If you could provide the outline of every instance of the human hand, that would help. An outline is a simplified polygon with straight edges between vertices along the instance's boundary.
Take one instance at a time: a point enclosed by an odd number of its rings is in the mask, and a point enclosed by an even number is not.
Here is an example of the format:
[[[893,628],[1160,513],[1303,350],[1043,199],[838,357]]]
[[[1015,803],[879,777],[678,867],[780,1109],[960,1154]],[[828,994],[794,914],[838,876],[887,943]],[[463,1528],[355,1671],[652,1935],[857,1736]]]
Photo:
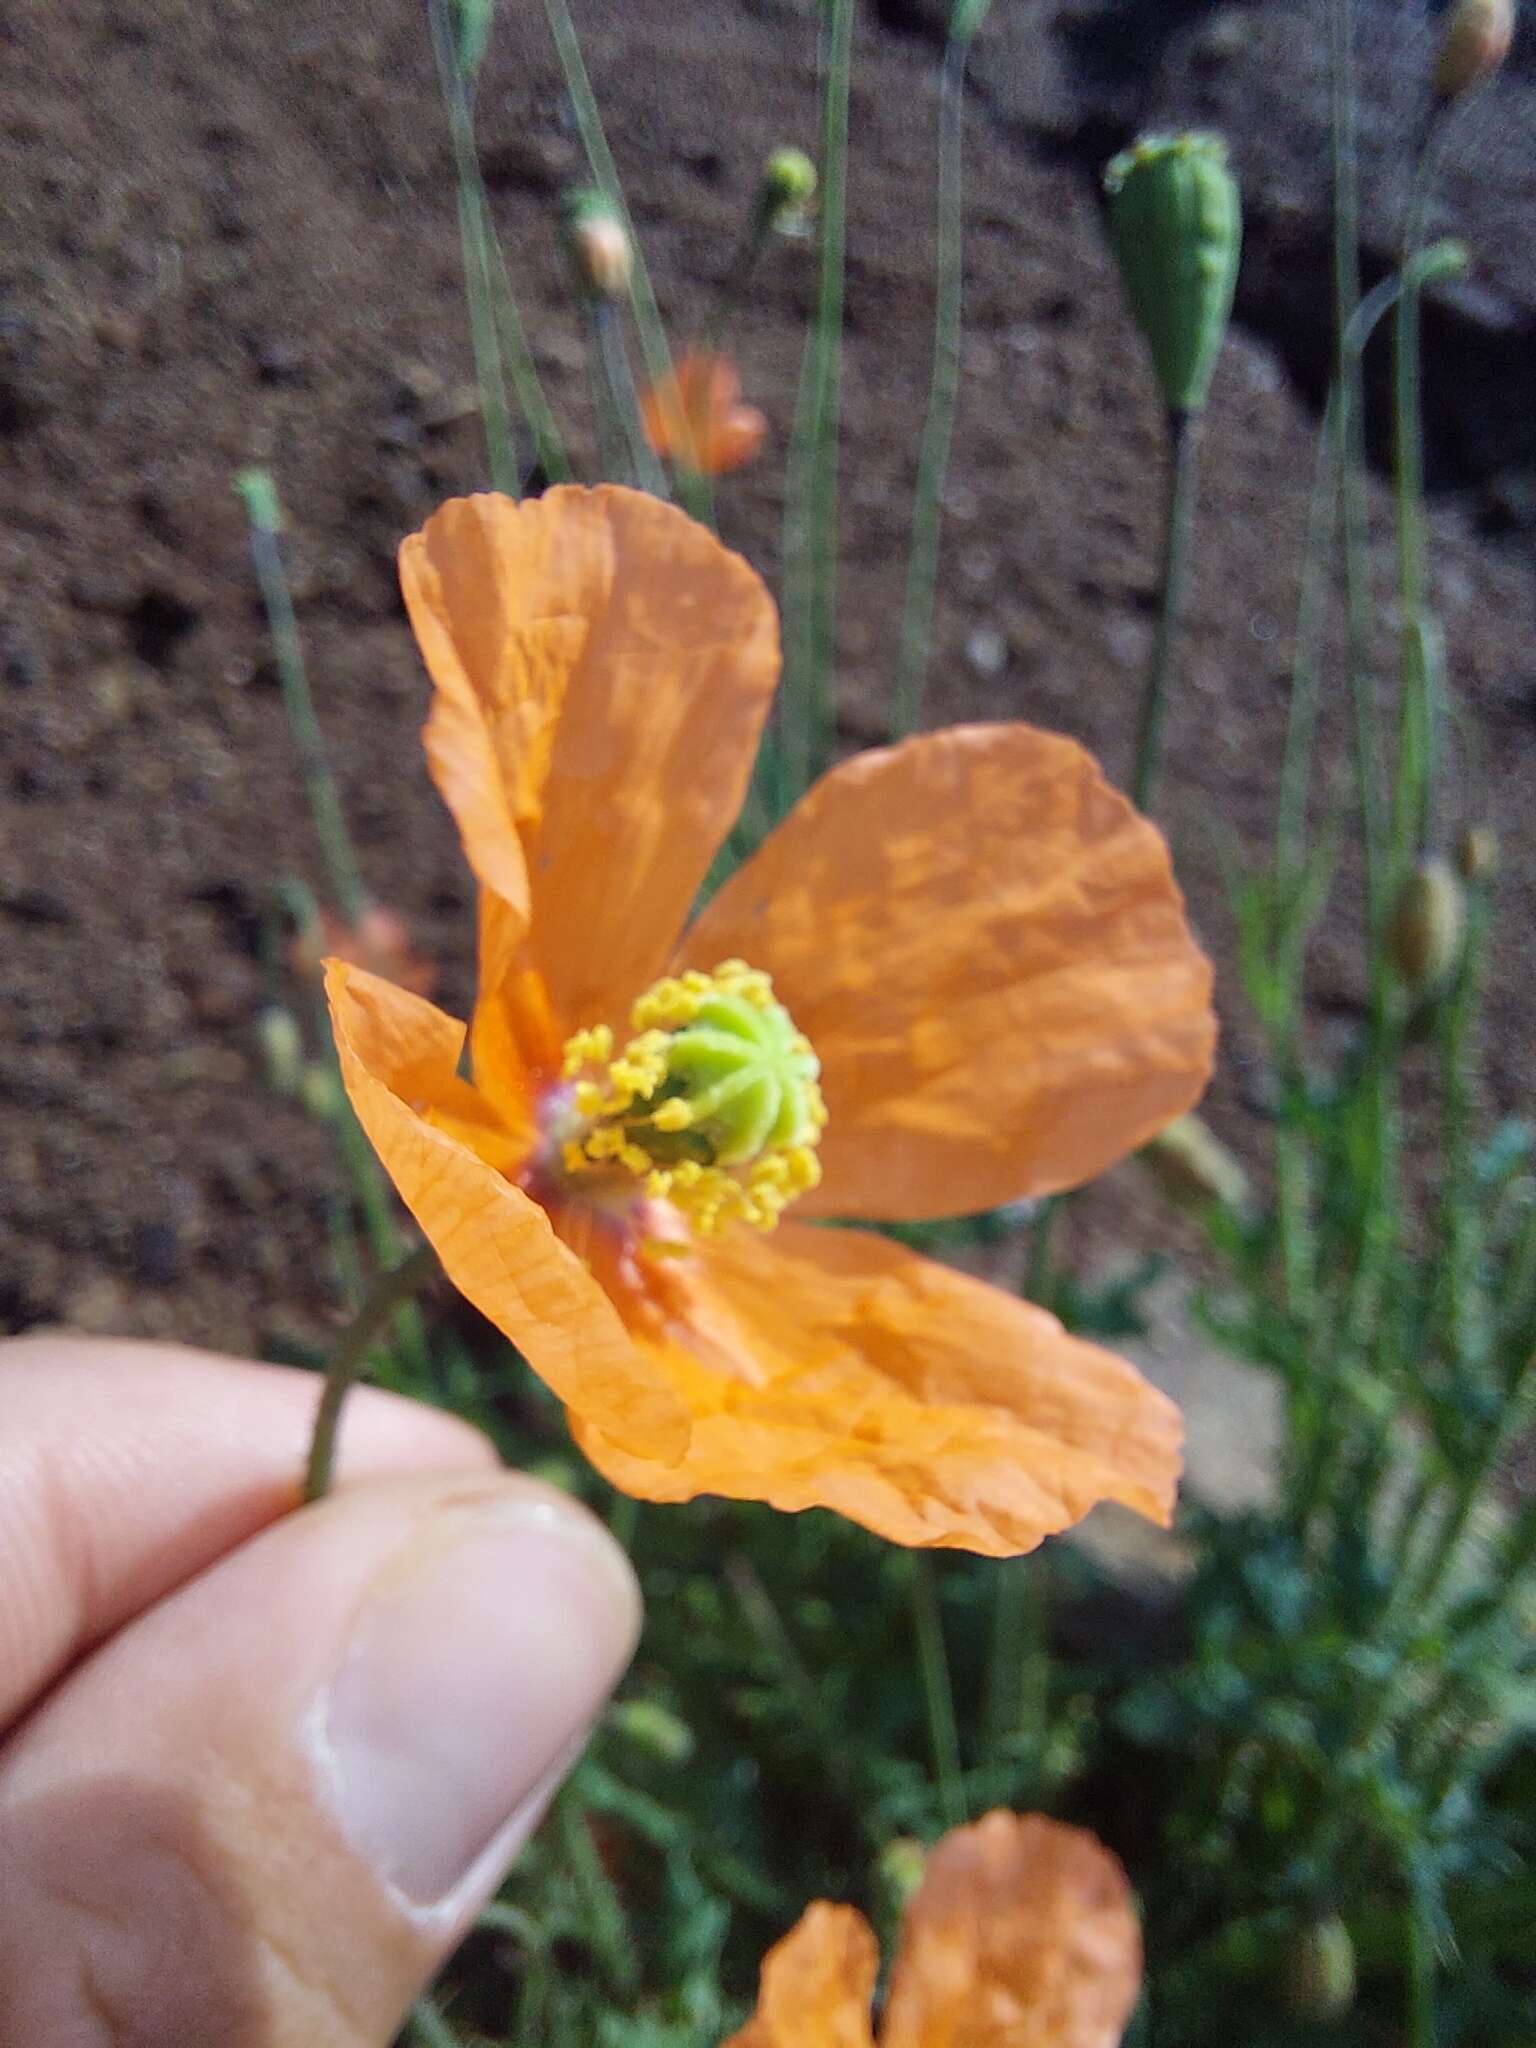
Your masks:
[[[319,1385],[312,1375],[164,1347],[47,1336],[0,1345],[0,2043],[59,2048],[384,2048],[417,1990],[464,1933],[531,1831],[635,1646],[640,1600],[625,1557],[575,1502],[498,1467],[490,1444],[467,1426],[410,1402],[362,1389],[348,1407],[338,1492],[291,1514]]]

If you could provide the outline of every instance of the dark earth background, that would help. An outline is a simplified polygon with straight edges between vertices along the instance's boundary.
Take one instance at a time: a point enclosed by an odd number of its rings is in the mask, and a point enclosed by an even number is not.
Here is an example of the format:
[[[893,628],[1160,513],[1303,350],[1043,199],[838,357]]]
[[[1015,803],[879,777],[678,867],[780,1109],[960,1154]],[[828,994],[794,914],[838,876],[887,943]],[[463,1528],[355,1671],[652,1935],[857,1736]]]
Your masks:
[[[290,558],[322,716],[370,878],[440,961],[448,1006],[468,999],[469,880],[416,743],[427,692],[394,590],[393,548],[442,496],[481,485],[447,144],[418,0],[280,7],[257,0],[8,0],[0,32],[0,1326],[56,1321],[257,1349],[323,1326],[331,1301],[321,1218],[336,1171],[324,1136],[264,1087],[252,1028],[264,987],[256,936],[265,887],[280,873],[319,870],[251,580],[232,474],[253,461],[274,469],[291,515]],[[1199,557],[1165,807],[1198,923],[1220,959],[1233,953],[1218,859],[1224,840],[1260,851],[1270,830],[1300,548],[1329,341],[1327,40],[1320,6],[1169,0],[997,0],[974,57],[969,146],[968,368],[952,469],[931,717],[1023,716],[1079,734],[1123,778],[1149,635],[1160,445],[1156,402],[1101,239],[1096,179],[1106,157],[1146,122],[1195,121],[1227,132],[1244,189],[1249,233],[1235,329],[1213,393]],[[1433,228],[1466,237],[1475,268],[1431,301],[1426,342],[1437,583],[1462,710],[1443,823],[1494,822],[1503,836],[1502,938],[1493,978],[1488,1107],[1509,1112],[1529,1093],[1536,712],[1536,21],[1527,13],[1510,69],[1458,122]],[[846,742],[879,738],[893,660],[914,459],[928,371],[938,4],[886,0],[861,16],[853,97],[840,692]],[[674,338],[697,325],[771,145],[815,142],[815,9],[809,0],[587,0],[577,10],[589,63]],[[562,419],[590,443],[583,348],[554,227],[559,193],[582,172],[540,6],[503,0],[479,107],[484,168],[540,365]],[[812,275],[805,244],[776,251],[730,341],[774,428],[768,456],[719,492],[724,535],[776,576],[782,459]],[[1378,0],[1363,23],[1368,281],[1390,263],[1433,26],[1425,6]],[[1315,1025],[1323,1046],[1349,1030],[1360,988],[1349,863],[1315,955]],[[1210,1113],[1239,1149],[1253,1148],[1263,1101],[1252,1035],[1224,974],[1225,1062]],[[1108,1246],[1162,1227],[1131,1169],[1088,1212],[1088,1239]],[[1324,749],[1343,760],[1338,671],[1330,673]],[[1391,583],[1385,491],[1374,486],[1380,588]]]

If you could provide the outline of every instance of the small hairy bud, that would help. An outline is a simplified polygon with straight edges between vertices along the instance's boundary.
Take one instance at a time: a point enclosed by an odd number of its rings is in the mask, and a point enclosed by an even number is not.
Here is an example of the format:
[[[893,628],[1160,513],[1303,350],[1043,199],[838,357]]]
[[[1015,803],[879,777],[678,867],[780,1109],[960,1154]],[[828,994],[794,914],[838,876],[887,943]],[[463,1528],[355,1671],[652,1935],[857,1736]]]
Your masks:
[[[1462,885],[1454,869],[1441,857],[1423,859],[1402,887],[1387,936],[1391,960],[1398,977],[1413,994],[1430,994],[1448,979],[1460,955],[1465,923],[1465,910]]]
[[[569,195],[563,208],[566,238],[582,287],[595,297],[617,299],[627,294],[634,263],[628,231],[612,202],[597,189],[585,188]]]
[[[783,228],[797,225],[808,212],[817,190],[818,181],[815,163],[802,149],[783,145],[771,153],[764,163],[759,200],[763,217],[770,227]]]
[[[1249,1210],[1252,1200],[1251,1182],[1240,1162],[1198,1115],[1189,1112],[1175,1120],[1144,1147],[1142,1157],[1165,1192],[1176,1202],[1198,1206],[1214,1200],[1239,1213]]]
[[[887,1844],[878,1856],[878,1872],[896,1908],[903,1910],[922,1882],[928,1853],[921,1842],[910,1837],[896,1837]]]
[[[1287,2009],[1298,2018],[1316,2021],[1336,2021],[1352,2008],[1356,1993],[1356,1965],[1354,1945],[1346,1925],[1337,1914],[1321,1917],[1296,1930],[1285,1959],[1284,1996]]]
[[[1172,412],[1186,414],[1203,409],[1231,312],[1241,245],[1241,201],[1222,140],[1206,134],[1148,135],[1113,159],[1105,171],[1111,241],[1132,311],[1146,339],[1164,400]]]
[[[695,1740],[692,1730],[676,1715],[655,1701],[636,1699],[618,1703],[609,1710],[608,1723],[639,1750],[661,1762],[669,1764],[687,1763],[694,1751]]]
[[[1486,81],[1502,67],[1512,43],[1515,21],[1514,0],[1456,0],[1446,14],[1433,77],[1433,88],[1437,100],[1446,105]]]
[[[268,1004],[260,1011],[257,1021],[257,1033],[267,1084],[278,1094],[297,1096],[303,1085],[305,1058],[302,1034],[297,1020],[291,1011],[279,1004]]]
[[[1456,867],[1462,879],[1471,885],[1490,881],[1497,872],[1499,854],[1498,836],[1492,827],[1485,826],[1468,826],[1463,828],[1458,836],[1455,852]]]

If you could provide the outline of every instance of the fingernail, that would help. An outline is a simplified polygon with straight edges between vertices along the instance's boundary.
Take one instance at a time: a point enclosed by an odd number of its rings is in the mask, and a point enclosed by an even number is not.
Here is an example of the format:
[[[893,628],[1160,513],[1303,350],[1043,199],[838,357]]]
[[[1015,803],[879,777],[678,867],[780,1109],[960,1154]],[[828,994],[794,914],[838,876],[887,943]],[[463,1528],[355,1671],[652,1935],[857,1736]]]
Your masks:
[[[510,1831],[525,1812],[530,1829],[557,1776],[628,1662],[638,1630],[639,1600],[627,1562],[603,1531],[575,1506],[541,1498],[446,1509],[425,1533],[425,1543],[393,1564],[367,1595],[316,1725],[321,1766],[338,1824],[381,1879],[409,1902],[425,1907],[449,1896],[501,1836],[509,1859],[518,1845]]]

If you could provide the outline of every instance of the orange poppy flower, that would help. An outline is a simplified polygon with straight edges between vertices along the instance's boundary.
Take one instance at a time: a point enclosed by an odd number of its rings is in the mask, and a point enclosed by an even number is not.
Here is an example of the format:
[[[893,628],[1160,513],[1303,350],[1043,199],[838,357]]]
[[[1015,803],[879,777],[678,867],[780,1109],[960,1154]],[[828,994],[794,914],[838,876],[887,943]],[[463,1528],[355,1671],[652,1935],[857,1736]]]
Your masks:
[[[491,494],[448,503],[401,550],[405,599],[436,690],[425,748],[482,889],[480,991],[469,1036],[473,1081],[460,1073],[466,1028],[427,1003],[343,961],[330,963],[329,994],[343,1077],[360,1120],[452,1281],[507,1334],[566,1405],[577,1441],[616,1486],[651,1501],[719,1494],[793,1510],[825,1505],[900,1543],[1017,1554],[1111,1498],[1162,1521],[1171,1514],[1182,1434],[1176,1409],[1122,1360],[1068,1334],[1047,1312],[878,1236],[800,1219],[892,1220],[959,1215],[1081,1182],[1148,1138],[1198,1097],[1213,1053],[1209,970],[1188,932],[1164,844],[1073,742],[1019,725],[961,727],[860,756],[831,771],[687,927],[691,907],[742,800],[779,665],[774,607],[750,567],[677,510],[633,490],[560,487],[521,505]]]
[[[691,351],[679,360],[670,379],[646,389],[641,398],[642,421],[647,439],[655,454],[707,475],[723,474],[749,463],[759,450],[768,425],[762,412],[742,402],[740,376],[730,358],[707,351]]]
[[[1140,1932],[1128,1882],[1118,1860],[1089,1833],[1047,1819],[998,1811],[945,1837],[930,1855],[921,1883],[908,1906],[878,2039],[880,2048],[1116,2048],[1138,1998],[1142,1965]],[[852,1908],[820,1902],[767,1954],[756,2013],[722,2048],[876,2048],[869,2009],[878,1971],[877,1941],[863,1916]]]

